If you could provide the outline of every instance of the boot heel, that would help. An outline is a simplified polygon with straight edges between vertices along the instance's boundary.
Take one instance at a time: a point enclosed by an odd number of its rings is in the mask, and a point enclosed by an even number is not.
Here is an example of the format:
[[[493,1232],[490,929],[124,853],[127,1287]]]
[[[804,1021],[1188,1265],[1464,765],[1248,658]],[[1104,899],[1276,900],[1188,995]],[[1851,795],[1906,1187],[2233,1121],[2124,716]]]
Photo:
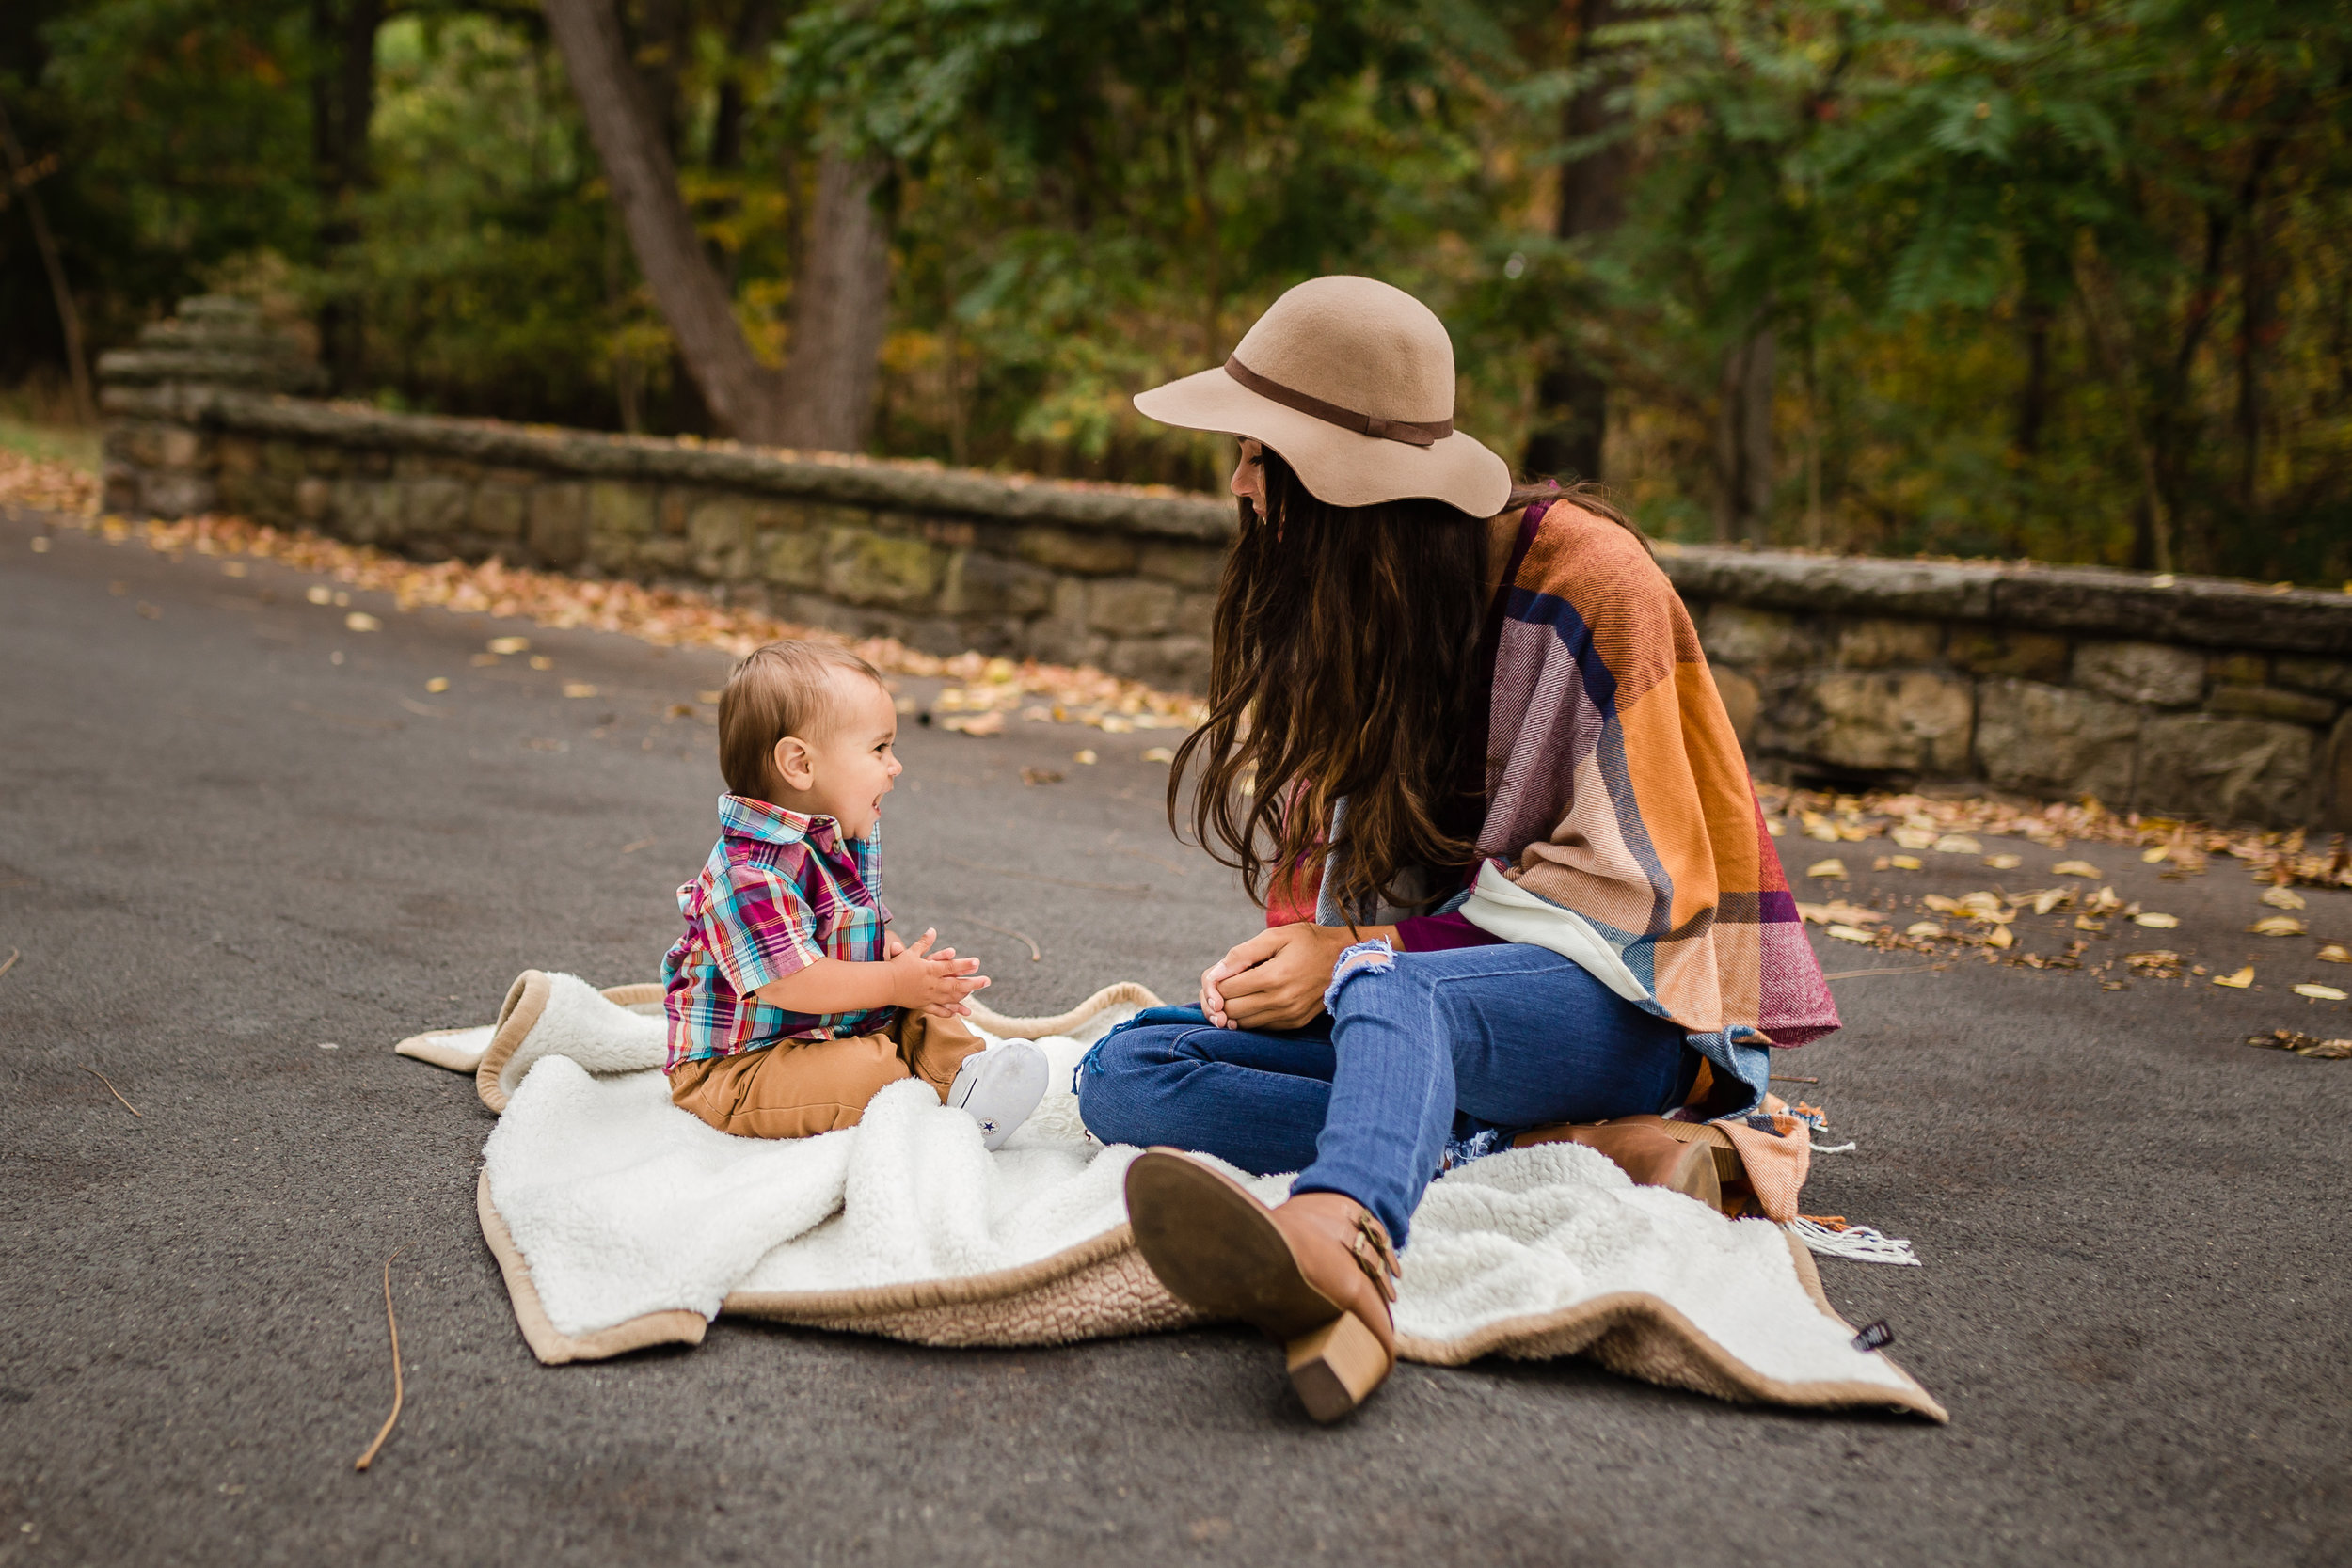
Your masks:
[[[1289,1341],[1286,1346],[1289,1377],[1311,1418],[1326,1424],[1351,1413],[1385,1381],[1394,1362],[1372,1329],[1351,1312],[1344,1312],[1325,1325]]]

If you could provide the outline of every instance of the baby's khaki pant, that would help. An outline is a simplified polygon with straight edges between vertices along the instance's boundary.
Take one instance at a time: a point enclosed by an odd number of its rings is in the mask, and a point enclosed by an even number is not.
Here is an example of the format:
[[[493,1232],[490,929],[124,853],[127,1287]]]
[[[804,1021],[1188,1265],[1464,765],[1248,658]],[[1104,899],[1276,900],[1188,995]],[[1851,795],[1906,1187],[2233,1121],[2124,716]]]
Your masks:
[[[985,1046],[961,1020],[908,1011],[889,1032],[809,1043],[785,1042],[733,1056],[683,1063],[669,1074],[673,1102],[718,1130],[739,1136],[780,1139],[810,1136],[856,1125],[872,1097],[883,1087],[911,1076],[922,1078],[945,1100],[963,1060]]]

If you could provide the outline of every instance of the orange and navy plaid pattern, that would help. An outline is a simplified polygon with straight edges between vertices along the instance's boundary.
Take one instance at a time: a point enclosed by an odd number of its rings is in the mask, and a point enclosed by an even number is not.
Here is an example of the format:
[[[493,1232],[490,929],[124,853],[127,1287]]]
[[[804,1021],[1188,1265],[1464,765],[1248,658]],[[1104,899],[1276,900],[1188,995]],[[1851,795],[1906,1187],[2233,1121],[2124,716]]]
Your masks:
[[[759,988],[801,971],[820,957],[858,962],[881,960],[889,913],[880,899],[879,822],[863,839],[844,839],[834,817],[803,816],[757,800],[728,794],[718,800],[721,835],[699,875],[677,891],[686,928],[662,963],[669,1069],[690,1061],[728,1056],[787,1041],[814,1041],[873,1033],[889,1027],[898,1009],[887,1007],[845,1014],[809,1015],[767,1005],[753,995]]]

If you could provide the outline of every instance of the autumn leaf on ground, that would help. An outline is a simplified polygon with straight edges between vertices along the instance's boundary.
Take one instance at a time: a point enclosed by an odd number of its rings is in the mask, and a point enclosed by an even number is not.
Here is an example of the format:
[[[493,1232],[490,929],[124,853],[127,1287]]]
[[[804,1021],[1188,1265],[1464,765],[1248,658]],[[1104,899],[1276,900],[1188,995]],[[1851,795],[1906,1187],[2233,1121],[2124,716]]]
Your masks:
[[[1931,894],[1923,897],[1922,902],[1929,909],[1945,913],[1957,915],[1964,912],[1963,908],[1959,901],[1945,895]]]
[[[2352,963],[2352,950],[2340,943],[2331,942],[2323,946],[2315,956],[2319,960],[2339,963]]]
[[[2341,1001],[2347,999],[2347,993],[2341,989],[2320,984],[2309,982],[2297,984],[2292,988],[2296,994],[2315,1000]]]
[[[2003,853],[1986,857],[1983,863],[1987,867],[1997,870],[2013,869],[2022,864],[2022,857],[2012,853]]]
[[[568,699],[581,699],[594,698],[599,694],[599,689],[594,684],[576,682],[566,682],[563,688],[563,695]]]
[[[2249,933],[2276,938],[2298,936],[2308,933],[2303,921],[2285,915],[2262,918],[2247,928]]]
[[[2306,900],[2291,889],[2283,886],[2273,886],[2264,892],[2260,900],[2264,905],[2280,910],[2295,911],[2306,908]]]
[[[1913,850],[1928,849],[1934,846],[1939,835],[1933,830],[1906,826],[1893,830],[1890,835],[1896,844],[1906,849]]]
[[[2352,1056],[2352,1039],[2323,1039],[2301,1032],[2280,1028],[2266,1034],[2249,1037],[2246,1041],[2248,1045],[2288,1051],[2302,1056],[2319,1059],[2344,1059]]]
[[[1977,855],[1982,853],[1982,846],[1977,839],[1969,835],[1953,833],[1942,835],[1935,840],[1932,847],[1938,853]]]
[[[2087,862],[2079,860],[2072,860],[2059,863],[2053,867],[2053,874],[2096,879],[2102,875],[2098,868]]]
[[[1021,777],[1024,784],[1032,786],[1058,784],[1064,781],[1065,776],[1061,771],[1027,766],[1021,768]]]
[[[1920,921],[1913,924],[1906,928],[1905,935],[1916,938],[1942,938],[1947,934],[1945,927],[1931,921]]]
[[[2085,903],[2084,912],[2093,916],[2103,916],[2122,908],[2122,901],[2110,886],[2104,886]]]
[[[2214,976],[2211,983],[2215,985],[2233,989],[2249,989],[2252,983],[2255,972],[2250,964],[2231,974]]]
[[[2000,949],[2006,949],[2012,945],[2014,940],[2007,925],[1996,925],[1983,939],[1986,945]]]
[[[1918,871],[1923,869],[1923,863],[1915,856],[1907,854],[1899,854],[1886,858],[1889,868],[1906,871]]]
[[[1827,935],[1846,941],[1865,944],[1874,943],[1876,938],[1873,932],[1849,925],[1837,924],[1827,927]]]
[[[494,655],[510,656],[527,652],[530,645],[529,638],[518,636],[506,636],[490,640],[485,643],[486,651]]]
[[[361,611],[352,611],[345,616],[345,625],[347,629],[354,632],[373,632],[381,629],[382,623],[374,616]]]
[[[991,710],[982,713],[948,715],[941,720],[941,728],[975,737],[983,737],[1002,734],[1007,724],[1005,714],[1000,710]]]
[[[1849,874],[1841,860],[1833,858],[1815,863],[1807,868],[1806,877],[1827,879],[1845,879]]]
[[[2144,911],[2134,916],[2135,923],[2143,927],[2163,929],[2176,928],[2179,924],[2178,916],[2157,911]]]
[[[1841,900],[1819,904],[1798,901],[1796,906],[1803,920],[1824,925],[1842,923],[1857,925],[1883,922],[1888,918],[1882,913]]]
[[[2073,899],[2074,895],[2072,890],[2057,888],[2039,891],[2024,897],[2029,897],[2036,915],[2046,915]]]

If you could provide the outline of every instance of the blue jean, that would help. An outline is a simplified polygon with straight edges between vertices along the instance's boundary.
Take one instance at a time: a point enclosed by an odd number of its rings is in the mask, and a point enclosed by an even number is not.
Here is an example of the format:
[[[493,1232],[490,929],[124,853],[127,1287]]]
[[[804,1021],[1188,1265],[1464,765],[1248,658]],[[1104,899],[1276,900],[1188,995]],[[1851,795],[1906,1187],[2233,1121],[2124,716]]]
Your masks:
[[[1534,945],[1508,944],[1398,955],[1392,964],[1349,973],[1331,989],[1327,1012],[1296,1032],[1218,1030],[1193,1008],[1152,1009],[1104,1038],[1079,1069],[1080,1112],[1088,1129],[1105,1143],[1163,1144],[1212,1153],[1249,1172],[1299,1171],[1293,1192],[1336,1191],[1370,1208],[1402,1246],[1420,1196],[1438,1171],[1457,1120],[1509,1130],[1664,1111],[1688,1085],[1684,1030],[1621,999],[1572,960]]]

